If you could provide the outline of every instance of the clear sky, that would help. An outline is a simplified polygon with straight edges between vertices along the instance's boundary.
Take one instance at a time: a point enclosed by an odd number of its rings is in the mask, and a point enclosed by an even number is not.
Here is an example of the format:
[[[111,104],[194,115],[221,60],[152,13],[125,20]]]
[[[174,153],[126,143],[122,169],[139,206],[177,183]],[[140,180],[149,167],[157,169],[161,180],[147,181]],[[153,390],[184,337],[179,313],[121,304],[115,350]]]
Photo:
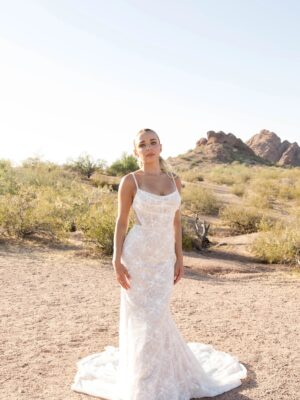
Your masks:
[[[245,141],[262,129],[272,130],[283,139],[300,142],[300,1],[288,0],[61,0],[0,0],[0,158],[7,158],[16,163],[28,157],[39,156],[43,159],[61,163],[85,153],[96,159],[104,159],[109,163],[120,157],[123,152],[131,153],[134,134],[142,128],[153,128],[159,135],[163,146],[162,157],[175,156],[194,147],[198,138],[205,137],[208,130],[230,132]]]

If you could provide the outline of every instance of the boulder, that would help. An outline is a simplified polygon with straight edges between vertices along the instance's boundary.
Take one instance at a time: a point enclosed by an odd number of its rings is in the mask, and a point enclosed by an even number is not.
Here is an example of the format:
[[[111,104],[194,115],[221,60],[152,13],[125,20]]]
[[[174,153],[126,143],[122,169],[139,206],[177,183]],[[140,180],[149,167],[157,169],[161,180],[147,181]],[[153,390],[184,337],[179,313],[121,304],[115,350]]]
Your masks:
[[[254,135],[251,139],[249,139],[246,143],[255,153],[258,156],[273,163],[278,163],[278,165],[286,165],[299,166],[300,160],[300,149],[297,143],[295,141],[292,145],[289,141],[285,140],[282,143],[279,136],[273,132],[263,129],[259,133]]]

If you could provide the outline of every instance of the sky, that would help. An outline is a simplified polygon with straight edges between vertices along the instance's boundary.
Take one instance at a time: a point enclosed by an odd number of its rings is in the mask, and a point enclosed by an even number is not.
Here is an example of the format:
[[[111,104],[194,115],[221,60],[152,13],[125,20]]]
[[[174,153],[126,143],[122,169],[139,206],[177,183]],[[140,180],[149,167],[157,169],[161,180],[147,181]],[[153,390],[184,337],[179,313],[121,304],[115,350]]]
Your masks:
[[[141,128],[151,128],[158,133],[162,146],[162,157],[175,156],[195,147],[197,141],[210,130],[230,132],[245,142],[264,128],[274,132],[283,140],[300,143],[300,23],[300,2],[296,0],[111,0],[9,0],[0,0],[0,158],[8,159],[17,164],[29,157],[36,157],[61,164],[84,154],[112,163],[124,153],[132,154],[134,136]]]

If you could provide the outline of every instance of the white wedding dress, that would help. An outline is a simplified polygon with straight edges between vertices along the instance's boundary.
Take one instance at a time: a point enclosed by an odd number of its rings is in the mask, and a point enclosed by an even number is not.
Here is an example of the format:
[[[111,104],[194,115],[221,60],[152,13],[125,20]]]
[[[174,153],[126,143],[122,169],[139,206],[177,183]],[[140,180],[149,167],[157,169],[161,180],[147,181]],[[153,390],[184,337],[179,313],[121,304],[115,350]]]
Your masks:
[[[110,400],[188,400],[192,398],[213,397],[237,387],[242,384],[240,379],[247,377],[247,371],[244,365],[240,363],[237,357],[221,351],[216,350],[213,346],[199,342],[185,342],[173,319],[169,308],[170,298],[174,284],[175,242],[173,221],[176,210],[180,208],[181,197],[174,180],[175,191],[165,195],[159,195],[140,189],[134,173],[131,173],[138,188],[132,205],[138,222],[129,231],[124,240],[121,261],[127,267],[131,277],[129,289],[120,288],[119,348],[107,344],[103,351],[86,356],[77,362],[77,372],[71,390]]]

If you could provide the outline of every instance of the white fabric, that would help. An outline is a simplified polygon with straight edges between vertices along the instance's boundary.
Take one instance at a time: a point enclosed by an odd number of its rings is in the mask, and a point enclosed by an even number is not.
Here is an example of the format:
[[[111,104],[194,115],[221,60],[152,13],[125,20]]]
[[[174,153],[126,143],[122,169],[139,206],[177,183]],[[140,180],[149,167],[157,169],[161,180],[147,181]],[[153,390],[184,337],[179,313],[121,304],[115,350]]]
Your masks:
[[[77,372],[71,390],[110,400],[188,400],[192,398],[213,397],[241,385],[241,379],[247,377],[247,370],[237,357],[215,349],[210,345],[198,342],[185,342],[172,317],[169,306],[170,298],[174,284],[175,242],[173,221],[176,210],[180,208],[181,198],[177,189],[168,195],[162,196],[139,189],[137,184],[137,192],[132,205],[140,224],[135,224],[125,237],[121,260],[128,269],[131,276],[130,289],[120,288],[119,347],[108,346],[101,352],[89,355],[77,362]]]

